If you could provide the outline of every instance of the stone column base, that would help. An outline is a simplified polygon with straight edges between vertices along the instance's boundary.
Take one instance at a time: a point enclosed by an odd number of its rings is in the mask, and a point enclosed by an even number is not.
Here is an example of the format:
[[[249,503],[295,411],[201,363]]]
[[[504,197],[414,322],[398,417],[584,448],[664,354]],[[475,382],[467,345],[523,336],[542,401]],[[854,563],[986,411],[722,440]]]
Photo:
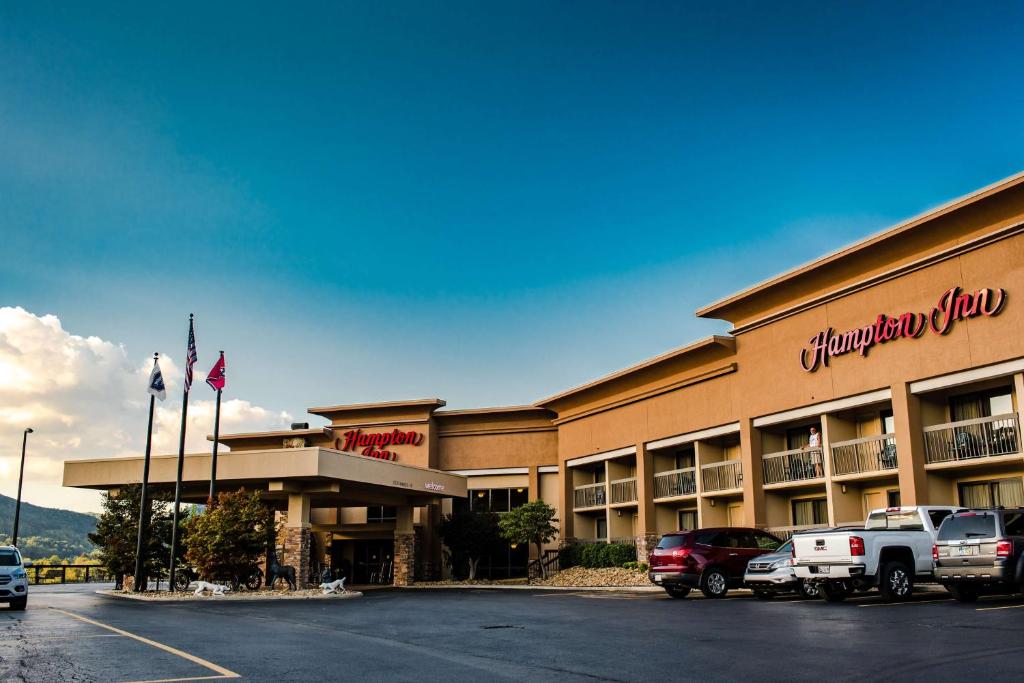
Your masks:
[[[636,536],[637,562],[647,562],[649,554],[653,551],[660,539],[660,535],[648,533]]]
[[[408,586],[414,584],[415,568],[415,534],[411,532],[396,532],[394,536],[393,581],[394,586]]]
[[[311,533],[309,527],[285,527],[283,531],[283,544],[284,548],[283,557],[279,560],[281,564],[295,567],[297,589],[309,587],[308,579],[310,567],[310,543]]]

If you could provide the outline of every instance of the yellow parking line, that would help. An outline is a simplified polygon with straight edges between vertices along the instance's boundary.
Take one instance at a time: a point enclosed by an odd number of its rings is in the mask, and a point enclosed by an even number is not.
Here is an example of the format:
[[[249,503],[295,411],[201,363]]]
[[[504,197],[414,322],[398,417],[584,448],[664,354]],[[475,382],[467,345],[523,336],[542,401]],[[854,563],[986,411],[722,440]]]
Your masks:
[[[198,665],[216,672],[217,676],[194,677],[190,678],[161,679],[161,683],[168,683],[172,681],[201,680],[239,678],[241,675],[206,660],[164,644],[160,643],[71,612],[51,607],[54,611],[129,638],[177,656]],[[145,683],[159,683],[156,681],[148,681]]]
[[[1024,608],[1024,604],[1019,604],[1017,605],[1010,605],[1004,606],[990,607],[976,608],[976,611],[987,611],[998,610],[1013,609]]]
[[[893,606],[916,605],[943,602],[949,602],[951,598],[940,598],[942,599],[909,601],[903,602],[860,604],[856,606],[864,608],[867,607],[880,607],[884,606],[889,607]]]

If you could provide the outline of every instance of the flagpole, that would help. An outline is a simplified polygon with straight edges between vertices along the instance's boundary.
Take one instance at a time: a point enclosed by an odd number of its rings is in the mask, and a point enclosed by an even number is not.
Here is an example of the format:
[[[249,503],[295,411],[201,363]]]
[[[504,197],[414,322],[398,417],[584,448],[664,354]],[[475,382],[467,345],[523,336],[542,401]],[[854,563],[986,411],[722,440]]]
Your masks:
[[[178,546],[179,520],[185,444],[186,438],[187,416],[189,401],[189,387],[187,381],[184,385],[181,420],[175,491],[175,498],[173,508],[173,521],[169,568],[169,589],[171,593],[175,591],[176,558]],[[193,338],[193,327],[194,315],[190,313],[189,318],[189,354],[191,354],[191,342]],[[186,360],[186,366],[191,360],[191,355]]]
[[[147,432],[142,483],[141,483],[140,506],[133,591],[138,592],[144,590],[143,581],[143,555],[144,537],[149,515],[147,514],[148,500],[148,485],[152,439],[152,433],[156,394],[151,393]],[[154,367],[158,358],[158,353],[154,353]]]
[[[208,505],[215,505],[216,487],[216,479],[217,461],[219,441],[219,429],[221,406],[222,389],[218,388],[216,396],[215,421],[213,439],[209,495]],[[221,358],[223,358],[224,352],[220,350]]]

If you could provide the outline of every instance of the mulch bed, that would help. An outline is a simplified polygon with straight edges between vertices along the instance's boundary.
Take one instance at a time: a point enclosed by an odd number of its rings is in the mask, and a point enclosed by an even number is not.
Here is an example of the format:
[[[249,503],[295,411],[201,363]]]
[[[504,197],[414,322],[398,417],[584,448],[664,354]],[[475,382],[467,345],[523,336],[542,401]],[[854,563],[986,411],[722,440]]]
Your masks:
[[[193,591],[179,592],[157,591],[147,591],[140,593],[129,592],[114,590],[98,590],[98,594],[119,598],[153,602],[162,601],[240,601],[293,600],[308,600],[312,599],[339,600],[362,597],[363,593],[356,591],[350,591],[339,594],[325,594],[318,588],[286,591],[269,590],[228,592],[224,595],[216,596],[207,594],[196,596]]]

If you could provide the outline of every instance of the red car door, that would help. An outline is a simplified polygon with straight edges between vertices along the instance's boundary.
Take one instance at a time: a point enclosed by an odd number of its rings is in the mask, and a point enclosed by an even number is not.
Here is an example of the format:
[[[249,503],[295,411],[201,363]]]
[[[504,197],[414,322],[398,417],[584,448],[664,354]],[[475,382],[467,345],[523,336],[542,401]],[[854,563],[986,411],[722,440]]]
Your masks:
[[[736,530],[729,533],[736,541],[736,547],[730,550],[729,578],[742,581],[748,562],[753,558],[766,552],[759,548],[754,533],[748,530]]]

